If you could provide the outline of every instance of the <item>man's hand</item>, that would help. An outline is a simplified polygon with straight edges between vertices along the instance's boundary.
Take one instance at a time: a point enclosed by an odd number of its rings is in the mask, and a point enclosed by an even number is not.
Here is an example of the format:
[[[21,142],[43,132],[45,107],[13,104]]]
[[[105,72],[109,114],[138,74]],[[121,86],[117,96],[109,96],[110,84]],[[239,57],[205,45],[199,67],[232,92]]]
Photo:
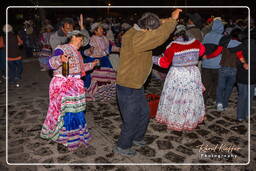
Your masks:
[[[182,10],[180,9],[176,9],[176,10],[172,12],[172,14],[171,18],[175,20],[177,20],[179,17],[180,12],[182,12]]]
[[[83,16],[84,15],[80,14],[80,17],[78,22],[80,27],[80,30],[84,30],[83,20]]]

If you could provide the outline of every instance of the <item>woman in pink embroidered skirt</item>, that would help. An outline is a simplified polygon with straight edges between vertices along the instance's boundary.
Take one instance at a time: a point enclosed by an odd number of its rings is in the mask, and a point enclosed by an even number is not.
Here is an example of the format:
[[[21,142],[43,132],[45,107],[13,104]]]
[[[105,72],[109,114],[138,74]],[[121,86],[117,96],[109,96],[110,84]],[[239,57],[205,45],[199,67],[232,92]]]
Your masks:
[[[181,25],[178,25],[174,34],[175,39],[166,49],[162,57],[153,56],[153,62],[158,65],[164,68],[168,68],[172,64],[167,75],[162,92],[156,116],[156,120],[159,122],[167,125],[168,129],[179,131],[186,130],[191,130],[195,128],[198,124],[204,120],[205,110],[203,95],[204,87],[201,80],[201,75],[199,70],[197,66],[198,62],[198,58],[204,54],[205,48],[198,40],[194,39],[189,39],[185,32],[185,26]]]
[[[91,31],[94,35],[90,38],[90,48],[84,51],[84,55],[86,56],[85,61],[85,63],[91,62],[95,60],[99,60],[100,62],[100,67],[92,71],[88,72],[87,73],[85,78],[84,81],[86,92],[86,97],[87,101],[95,100],[106,101],[111,99],[116,98],[116,72],[113,68],[111,63],[109,59],[109,54],[112,52],[119,52],[120,48],[113,45],[110,42],[104,34],[104,31],[101,23],[94,23],[91,27]]]
[[[57,46],[52,57],[49,60],[49,67],[54,70],[54,76],[51,81],[49,91],[50,101],[47,115],[42,127],[41,136],[43,138],[52,140],[67,146],[69,150],[74,150],[83,144],[87,145],[91,137],[87,129],[87,126],[85,118],[85,110],[86,104],[84,86],[83,80],[79,79],[86,74],[85,72],[92,69],[99,61],[95,61],[91,63],[84,64],[81,54],[78,50],[82,45],[84,41],[84,35],[79,31],[73,31],[69,35],[67,44]],[[62,74],[62,62],[67,62],[65,61],[69,61],[69,75],[65,77]]]

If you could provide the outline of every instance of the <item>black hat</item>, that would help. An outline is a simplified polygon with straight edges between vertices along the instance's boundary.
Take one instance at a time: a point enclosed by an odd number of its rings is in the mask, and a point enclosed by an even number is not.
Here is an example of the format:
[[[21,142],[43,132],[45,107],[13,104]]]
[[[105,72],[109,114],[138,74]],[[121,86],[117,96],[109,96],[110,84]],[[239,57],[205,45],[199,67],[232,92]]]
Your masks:
[[[192,14],[188,13],[187,15],[192,22],[198,27],[201,27],[202,23],[202,19],[201,16],[197,13]]]

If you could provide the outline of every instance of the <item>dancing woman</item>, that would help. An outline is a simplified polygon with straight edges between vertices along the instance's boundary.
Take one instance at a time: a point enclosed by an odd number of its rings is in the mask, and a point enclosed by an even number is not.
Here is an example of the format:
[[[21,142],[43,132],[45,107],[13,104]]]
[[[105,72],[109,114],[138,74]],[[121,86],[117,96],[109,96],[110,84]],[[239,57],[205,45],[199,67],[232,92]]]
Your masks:
[[[47,115],[42,127],[41,136],[43,138],[52,140],[67,146],[69,150],[74,150],[82,144],[88,145],[88,142],[91,137],[87,129],[87,124],[85,118],[85,111],[86,103],[85,98],[84,83],[80,78],[85,75],[85,72],[92,69],[99,61],[95,61],[91,63],[84,64],[82,57],[78,49],[83,45],[84,39],[84,35],[80,31],[74,30],[68,37],[67,44],[57,46],[53,54],[54,54],[49,60],[49,67],[54,70],[54,76],[51,81],[49,91],[50,101],[48,110]],[[69,61],[69,75],[65,77],[62,74],[62,63]]]
[[[164,56],[160,57],[156,56],[153,56],[153,63],[159,65],[160,67],[167,68],[172,64],[167,75],[164,85],[159,104],[157,112],[156,119],[159,122],[167,125],[168,129],[179,131],[186,130],[191,130],[195,128],[198,124],[204,120],[205,110],[203,95],[204,87],[201,80],[201,75],[199,70],[197,66],[198,62],[198,58],[204,54],[205,48],[198,40],[194,39],[189,39],[185,31],[185,26],[181,25],[178,25],[174,34],[174,41],[168,46],[164,53]]]

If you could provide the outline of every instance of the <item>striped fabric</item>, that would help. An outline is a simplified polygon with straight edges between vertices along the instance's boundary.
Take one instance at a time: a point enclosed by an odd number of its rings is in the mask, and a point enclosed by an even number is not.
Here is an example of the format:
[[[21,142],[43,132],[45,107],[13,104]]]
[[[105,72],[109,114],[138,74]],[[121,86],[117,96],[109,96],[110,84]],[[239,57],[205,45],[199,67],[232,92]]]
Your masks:
[[[48,68],[48,63],[50,56],[51,58],[52,53],[51,49],[47,48],[42,48],[38,55],[39,59],[39,60],[41,67],[46,68]]]
[[[100,67],[101,68],[95,69],[91,72],[92,71],[87,72],[84,81],[85,88],[86,94],[86,100],[89,101],[96,101],[94,100],[102,101],[106,101],[112,99],[116,97],[116,72],[113,68],[110,62],[109,57],[110,56],[105,56],[100,58],[86,57],[85,59],[85,63],[89,63],[97,59],[100,61]]]
[[[50,88],[49,93],[50,97],[50,101],[47,115],[42,128],[41,134],[40,136],[45,139],[49,139],[60,143],[68,147],[69,150],[74,150],[83,144],[87,145],[90,138],[90,135],[86,127],[85,112],[86,103],[85,100],[85,94],[83,82],[81,79],[74,77],[68,77],[54,76],[50,84]]]
[[[91,101],[91,100],[95,101],[96,99],[99,100],[104,101],[112,99],[114,97],[116,97],[116,73],[112,68],[102,67],[102,68],[94,70],[92,74],[91,72],[91,83],[89,88],[86,88],[86,100]]]

